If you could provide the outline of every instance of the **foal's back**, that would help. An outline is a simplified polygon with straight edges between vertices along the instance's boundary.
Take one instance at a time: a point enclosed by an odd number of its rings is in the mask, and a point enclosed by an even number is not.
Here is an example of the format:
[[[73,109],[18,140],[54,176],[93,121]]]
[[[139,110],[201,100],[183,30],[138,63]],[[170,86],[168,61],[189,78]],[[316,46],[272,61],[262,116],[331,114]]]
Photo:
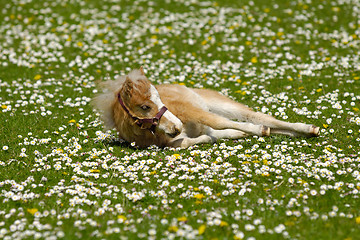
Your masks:
[[[198,94],[195,90],[181,85],[171,84],[162,84],[156,86],[157,89],[163,102],[169,109],[173,113],[181,120],[186,122],[185,115],[196,114],[191,112],[196,109],[200,109],[208,111],[209,109],[205,101],[202,96]]]
[[[180,85],[170,84],[164,84],[156,86],[156,87],[164,103],[170,110],[172,112],[182,120],[187,120],[182,115],[191,113],[192,114],[199,114],[197,111],[199,108],[203,110],[208,111],[225,116],[229,118],[236,118],[236,115],[231,114],[234,112],[244,111],[247,112],[252,110],[246,106],[240,103],[236,102],[225,96],[216,91],[208,89],[200,89],[188,88],[184,86]],[[191,111],[196,111],[192,113]]]

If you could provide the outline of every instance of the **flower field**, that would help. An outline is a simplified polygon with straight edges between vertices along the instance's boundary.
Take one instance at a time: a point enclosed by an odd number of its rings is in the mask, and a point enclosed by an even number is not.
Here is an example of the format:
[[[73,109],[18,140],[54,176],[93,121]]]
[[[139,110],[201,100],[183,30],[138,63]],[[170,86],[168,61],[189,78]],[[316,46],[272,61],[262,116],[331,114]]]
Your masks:
[[[60,0],[9,0],[0,3],[0,239],[253,239],[326,239],[357,240],[360,233],[360,2],[349,0],[244,0],[205,1],[195,0]],[[92,108],[91,99],[97,94],[96,83],[123,75],[142,66],[153,84],[168,83],[185,85],[189,87],[214,89],[254,109],[286,121],[310,123],[322,127],[318,138],[292,138],[284,136],[251,137],[235,140],[222,140],[212,144],[197,145],[184,149],[150,147],[143,150],[118,138],[114,130],[105,131],[98,112]]]

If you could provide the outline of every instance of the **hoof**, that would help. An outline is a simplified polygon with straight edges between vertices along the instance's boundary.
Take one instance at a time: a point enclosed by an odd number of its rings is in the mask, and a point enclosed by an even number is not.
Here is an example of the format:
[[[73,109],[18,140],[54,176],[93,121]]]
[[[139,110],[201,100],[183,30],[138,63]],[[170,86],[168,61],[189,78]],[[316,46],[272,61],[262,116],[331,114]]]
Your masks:
[[[262,126],[262,136],[270,136],[270,128],[266,126]]]
[[[312,125],[310,128],[310,132],[311,136],[315,136],[313,137],[319,136],[320,128],[316,126]]]

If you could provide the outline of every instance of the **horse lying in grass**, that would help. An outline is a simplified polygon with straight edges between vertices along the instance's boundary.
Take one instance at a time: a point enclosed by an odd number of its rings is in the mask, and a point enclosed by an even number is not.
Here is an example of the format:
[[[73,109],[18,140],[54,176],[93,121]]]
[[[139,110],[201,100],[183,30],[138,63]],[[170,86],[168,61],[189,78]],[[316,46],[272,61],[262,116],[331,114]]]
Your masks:
[[[319,127],[301,123],[290,123],[278,120],[271,116],[259,112],[255,112],[247,107],[228,98],[213,90],[199,89],[193,89],[178,85],[163,84],[155,86],[147,79],[142,68],[132,71],[127,75],[115,80],[111,80],[101,83],[103,91],[95,97],[93,104],[102,113],[102,119],[107,128],[116,128],[123,140],[130,142],[135,142],[137,146],[142,147],[153,145],[185,148],[195,144],[210,143],[220,139],[238,139],[249,135],[268,136],[273,133],[291,136],[319,136]]]

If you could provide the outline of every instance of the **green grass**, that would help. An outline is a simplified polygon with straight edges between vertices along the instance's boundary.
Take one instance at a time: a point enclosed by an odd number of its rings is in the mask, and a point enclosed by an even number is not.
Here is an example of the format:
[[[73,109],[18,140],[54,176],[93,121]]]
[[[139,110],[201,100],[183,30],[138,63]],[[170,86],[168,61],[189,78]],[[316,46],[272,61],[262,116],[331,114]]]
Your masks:
[[[0,1],[1,8],[0,19],[0,234],[0,239],[123,239],[292,239],[357,239],[360,232],[359,190],[360,136],[360,70],[359,51],[360,41],[358,3],[338,1],[255,1],[92,1]],[[149,79],[156,83],[184,84],[191,87],[216,89],[253,108],[292,122],[307,122],[322,127],[319,138],[291,138],[283,136],[253,137],[231,141],[225,140],[184,149],[158,148],[139,149],[118,139],[115,131],[104,132],[97,112],[92,109],[89,101],[95,94],[95,82],[122,75],[143,65]]]

